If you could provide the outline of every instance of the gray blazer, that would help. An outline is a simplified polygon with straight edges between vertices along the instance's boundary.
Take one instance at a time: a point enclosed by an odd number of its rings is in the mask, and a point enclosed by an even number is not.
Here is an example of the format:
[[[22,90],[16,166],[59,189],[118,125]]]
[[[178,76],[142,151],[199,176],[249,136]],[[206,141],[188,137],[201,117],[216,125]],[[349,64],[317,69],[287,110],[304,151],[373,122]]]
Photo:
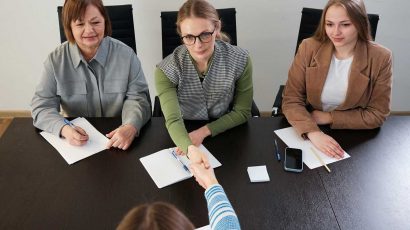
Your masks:
[[[105,37],[101,43],[95,56],[88,64],[82,56],[76,44],[64,43],[54,50],[45,61],[40,82],[37,87],[31,104],[34,127],[59,135],[62,128],[65,124],[60,113],[60,106],[69,117],[113,117],[122,116],[122,124],[133,124],[137,131],[151,118],[151,105],[148,87],[139,61],[134,51],[123,43],[110,37]]]

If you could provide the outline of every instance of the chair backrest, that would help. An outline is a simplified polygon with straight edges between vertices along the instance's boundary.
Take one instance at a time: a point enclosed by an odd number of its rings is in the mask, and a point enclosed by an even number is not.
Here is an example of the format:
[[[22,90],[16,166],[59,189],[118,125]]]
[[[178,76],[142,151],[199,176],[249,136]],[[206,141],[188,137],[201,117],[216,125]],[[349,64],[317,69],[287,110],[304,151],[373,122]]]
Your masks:
[[[319,24],[323,9],[303,8],[302,11],[302,15],[299,30],[297,41],[296,49],[295,54],[297,51],[298,47],[302,40],[308,38],[312,36],[316,30],[316,29]],[[368,14],[371,30],[371,35],[373,39],[375,39],[377,28],[378,23],[379,19],[379,15],[375,14]]]
[[[132,48],[136,53],[136,48],[134,27],[132,10],[132,5],[116,5],[114,6],[105,6],[112,24],[112,37],[121,41]],[[65,36],[61,18],[62,6],[58,6],[57,8],[60,30],[60,34],[61,44],[67,40]]]
[[[179,36],[177,30],[176,24],[178,11],[169,11],[165,12],[161,12],[162,37],[162,53],[164,58],[173,52],[176,47],[182,44]],[[235,8],[227,8],[225,9],[217,9],[220,18],[222,22],[222,26],[221,30],[229,35],[231,39],[231,45],[237,45],[236,24],[236,12]]]

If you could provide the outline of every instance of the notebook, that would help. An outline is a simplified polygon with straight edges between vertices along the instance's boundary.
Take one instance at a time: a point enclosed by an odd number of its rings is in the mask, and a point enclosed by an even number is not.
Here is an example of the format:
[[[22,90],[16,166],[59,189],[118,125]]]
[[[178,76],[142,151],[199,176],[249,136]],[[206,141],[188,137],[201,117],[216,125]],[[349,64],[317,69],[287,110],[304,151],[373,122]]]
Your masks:
[[[139,159],[159,189],[164,187],[178,182],[193,177],[192,173],[188,169],[189,164],[189,160],[185,155],[183,156],[176,155],[175,148],[167,148],[169,149],[164,149]],[[211,167],[214,168],[221,166],[221,164],[202,144],[199,148],[206,154],[209,160]]]

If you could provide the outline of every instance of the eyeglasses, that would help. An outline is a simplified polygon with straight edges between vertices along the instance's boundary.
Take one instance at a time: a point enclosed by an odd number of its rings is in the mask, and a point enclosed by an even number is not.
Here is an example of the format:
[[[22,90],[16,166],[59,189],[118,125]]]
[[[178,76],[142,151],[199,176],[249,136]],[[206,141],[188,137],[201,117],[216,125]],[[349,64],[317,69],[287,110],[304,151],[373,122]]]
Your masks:
[[[201,43],[207,43],[211,41],[212,40],[212,36],[215,31],[215,28],[214,31],[210,32],[203,32],[197,36],[191,35],[189,34],[185,36],[181,37],[182,42],[186,45],[191,45],[195,44],[197,38],[199,39]]]

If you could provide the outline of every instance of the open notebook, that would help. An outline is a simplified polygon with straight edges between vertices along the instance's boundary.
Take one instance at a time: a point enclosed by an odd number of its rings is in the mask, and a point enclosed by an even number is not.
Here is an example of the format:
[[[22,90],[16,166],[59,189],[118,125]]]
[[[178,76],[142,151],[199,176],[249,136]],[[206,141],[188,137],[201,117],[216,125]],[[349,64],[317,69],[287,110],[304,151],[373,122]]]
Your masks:
[[[191,172],[188,169],[189,163],[189,159],[185,156],[178,156],[175,152],[175,148],[167,148],[139,159],[159,189],[161,188],[189,178],[193,176]],[[199,148],[206,153],[210,163],[211,167],[215,168],[221,166],[221,164],[202,144]]]

